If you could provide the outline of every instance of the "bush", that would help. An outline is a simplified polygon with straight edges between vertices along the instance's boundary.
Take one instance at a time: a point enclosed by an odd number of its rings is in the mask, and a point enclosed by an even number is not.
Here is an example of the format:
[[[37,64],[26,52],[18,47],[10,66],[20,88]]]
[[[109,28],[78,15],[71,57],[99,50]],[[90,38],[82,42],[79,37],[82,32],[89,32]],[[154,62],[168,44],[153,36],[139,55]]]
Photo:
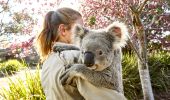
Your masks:
[[[160,91],[168,92],[169,89],[170,91],[170,78],[169,80],[170,74],[170,57],[170,53],[162,52],[158,52],[154,53],[150,53],[148,58],[149,62],[148,62],[150,74],[152,86],[153,87],[153,91],[162,92]],[[125,96],[130,100],[137,100],[143,98],[142,95],[142,91],[139,74],[137,63],[137,57],[135,57],[133,53],[131,54],[124,54],[123,56],[123,60],[122,64],[123,68],[123,80]]]
[[[0,63],[0,76],[3,75],[8,74],[9,75],[16,72],[16,71],[20,71],[19,70],[26,67],[27,66],[25,62],[24,64],[24,61],[21,62],[17,60],[10,60]]]
[[[149,59],[150,70],[151,76],[150,74],[151,78],[152,86],[156,91],[164,91],[168,92],[168,89],[170,89],[170,53],[166,52],[156,52],[149,55],[150,56]]]
[[[19,78],[18,78],[15,80],[13,80],[9,78],[9,89],[3,88],[0,92],[0,94],[3,100],[5,99],[6,100],[45,100],[45,96],[42,89],[40,80],[40,76],[39,69],[38,70],[37,68],[36,73],[32,73],[29,71],[25,72],[25,75]],[[23,79],[24,76],[24,79],[27,79],[25,80],[23,80]]]
[[[137,65],[137,60],[135,56],[133,55],[128,54],[124,54],[123,57],[122,67],[123,71],[122,74],[123,72],[123,78],[124,92],[126,97],[130,100],[138,100],[139,96],[140,98],[139,94],[141,94],[141,87],[139,73]]]

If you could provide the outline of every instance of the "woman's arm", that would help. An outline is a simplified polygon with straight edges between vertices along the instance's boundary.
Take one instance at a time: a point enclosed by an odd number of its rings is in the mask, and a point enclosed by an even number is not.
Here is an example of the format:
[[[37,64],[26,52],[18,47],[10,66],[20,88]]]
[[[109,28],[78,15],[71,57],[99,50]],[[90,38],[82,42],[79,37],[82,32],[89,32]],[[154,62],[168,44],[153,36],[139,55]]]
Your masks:
[[[82,100],[82,96],[79,94],[78,90],[75,86],[71,85],[67,85],[63,86],[59,78],[65,70],[65,68],[64,68],[66,64],[67,63],[71,62],[71,58],[76,55],[77,51],[76,52],[72,51],[64,51],[66,52],[57,53],[51,53],[48,57],[43,64],[41,74],[41,81],[43,89],[45,93],[46,97],[47,100]],[[70,60],[67,60],[68,62],[64,62],[61,58],[62,58],[61,55],[62,53],[63,54],[66,56],[66,60],[68,57]]]

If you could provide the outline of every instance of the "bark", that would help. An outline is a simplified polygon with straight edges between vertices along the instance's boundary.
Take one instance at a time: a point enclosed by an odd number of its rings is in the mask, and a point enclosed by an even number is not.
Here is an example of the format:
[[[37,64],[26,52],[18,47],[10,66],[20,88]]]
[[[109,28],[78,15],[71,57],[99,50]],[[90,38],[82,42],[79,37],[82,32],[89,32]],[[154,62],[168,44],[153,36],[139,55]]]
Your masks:
[[[138,57],[138,65],[140,77],[141,82],[143,91],[144,99],[145,100],[154,100],[152,89],[150,79],[149,71],[148,66],[147,55],[146,42],[146,38],[144,30],[144,28],[138,15],[137,17],[136,15],[135,19],[136,19],[140,22],[134,21],[134,24],[135,22],[134,27],[137,31],[138,36],[139,40],[138,42],[139,46],[138,49],[139,47],[139,54],[142,59],[142,62]]]
[[[148,69],[142,69],[143,66],[140,65],[143,65],[139,62],[141,61],[138,61],[138,65],[139,69],[140,78],[142,86],[143,93],[144,97],[144,100],[154,100],[154,98],[151,85],[149,71]],[[148,67],[147,65],[146,67]]]
[[[136,50],[139,49],[136,52],[138,56],[138,66],[140,77],[141,82],[142,86],[143,93],[144,97],[144,100],[154,100],[154,96],[153,95],[151,83],[150,78],[148,66],[147,52],[146,43],[146,37],[144,29],[144,27],[140,18],[140,15],[144,6],[148,0],[145,0],[139,7],[131,6],[129,6],[131,12],[131,16],[133,21],[133,27],[137,34],[138,38],[138,46],[137,48],[134,49]],[[134,48],[134,46],[132,47]]]

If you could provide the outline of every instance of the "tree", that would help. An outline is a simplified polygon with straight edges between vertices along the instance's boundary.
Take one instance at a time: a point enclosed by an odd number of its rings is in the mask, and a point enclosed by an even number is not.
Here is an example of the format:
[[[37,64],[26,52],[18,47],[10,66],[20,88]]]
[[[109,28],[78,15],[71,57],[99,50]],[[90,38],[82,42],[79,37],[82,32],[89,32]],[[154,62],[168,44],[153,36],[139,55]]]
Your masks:
[[[6,2],[4,1],[0,1],[0,10],[1,8],[0,15],[1,19],[0,24],[0,36],[5,35],[11,34],[12,33],[20,35],[23,34],[28,34],[32,32],[33,26],[35,23],[35,22],[32,17],[26,10],[27,9],[23,9],[16,11],[15,7],[18,2],[11,1],[7,0]],[[13,5],[11,4],[14,3]]]
[[[166,41],[166,44],[169,44],[168,40],[166,40],[162,38],[158,38],[156,36],[158,32],[162,35],[163,31],[170,31],[169,26],[170,28],[169,19],[170,17],[160,17],[163,16],[170,16],[169,14],[167,14],[166,10],[169,9],[168,2],[168,0],[167,1],[161,0],[151,0],[153,1],[146,0],[143,2],[139,0],[123,0],[119,1],[115,0],[86,0],[83,2],[82,9],[83,15],[85,19],[86,25],[90,25],[90,27],[94,28],[98,28],[103,27],[110,23],[114,20],[120,20],[125,22],[129,25],[129,29],[131,40],[130,42],[138,57],[138,64],[139,70],[142,86],[144,97],[145,100],[154,100],[153,96],[148,67],[147,60],[146,36],[145,32],[147,32],[147,38],[152,37],[151,39],[157,38],[158,40],[160,39],[163,41],[161,42]],[[152,41],[147,40],[150,44]],[[156,19],[162,19],[157,21],[156,20]],[[148,33],[152,31],[154,32],[152,33]]]
[[[85,0],[82,4],[82,9],[81,11],[84,17],[87,26],[89,26],[89,25],[93,28],[100,28],[109,24],[114,20],[118,20],[117,19],[127,23],[129,25],[130,33],[132,33],[131,37],[134,39],[136,36],[134,32],[131,30],[133,29],[131,23],[133,22],[132,21],[128,5],[132,5],[136,6],[140,4],[141,3],[140,0],[124,0],[120,1],[110,0],[105,0],[107,1],[101,0],[98,1],[94,0]],[[170,18],[170,12],[168,11],[169,7],[169,0],[152,0],[147,3],[142,12],[140,17],[141,17],[146,33],[148,45],[150,50],[156,50],[153,48],[158,48],[162,50],[170,50],[170,39],[168,38],[170,35],[170,34],[163,34],[164,32],[169,33],[168,31],[170,31],[169,26],[170,28],[170,21],[169,16]],[[159,47],[156,46],[158,45]]]

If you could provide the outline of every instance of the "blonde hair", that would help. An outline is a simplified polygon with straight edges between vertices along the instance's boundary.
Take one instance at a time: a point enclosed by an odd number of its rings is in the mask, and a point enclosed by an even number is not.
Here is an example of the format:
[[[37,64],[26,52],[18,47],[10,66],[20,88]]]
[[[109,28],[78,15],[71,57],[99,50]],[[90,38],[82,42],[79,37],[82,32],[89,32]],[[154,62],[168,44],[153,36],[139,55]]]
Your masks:
[[[56,11],[50,11],[46,14],[43,25],[43,29],[42,30],[38,36],[36,41],[37,45],[37,49],[40,56],[41,61],[44,61],[50,52],[51,52],[54,41],[55,43],[59,37],[58,32],[58,28],[60,24],[63,24],[68,27],[67,28],[68,30],[71,29],[71,25],[77,20],[82,17],[80,13],[72,9],[68,8],[61,8]]]

